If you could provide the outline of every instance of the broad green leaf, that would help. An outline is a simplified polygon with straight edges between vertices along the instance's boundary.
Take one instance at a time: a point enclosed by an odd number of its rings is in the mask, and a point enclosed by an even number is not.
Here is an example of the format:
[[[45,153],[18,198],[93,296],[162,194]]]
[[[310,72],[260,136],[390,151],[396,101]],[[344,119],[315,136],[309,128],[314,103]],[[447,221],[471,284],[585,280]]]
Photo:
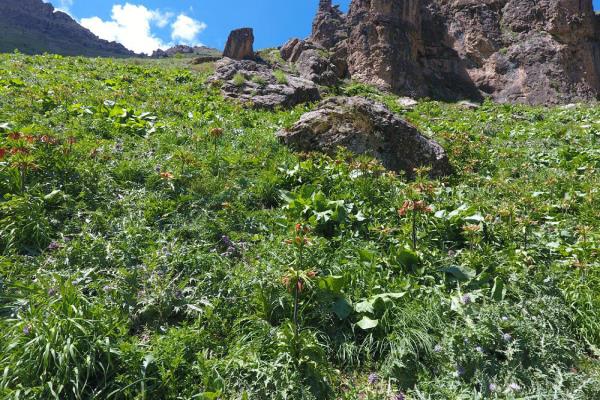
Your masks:
[[[501,301],[503,300],[505,296],[506,290],[504,283],[499,277],[496,277],[494,281],[494,285],[492,289],[492,298],[496,301]]]
[[[467,281],[475,277],[476,273],[469,268],[460,266],[451,266],[441,270],[441,271],[453,276],[456,279],[460,281]]]
[[[369,300],[365,300],[357,304],[353,307],[357,313],[373,313],[374,311],[373,302]]]
[[[374,328],[378,326],[379,322],[378,320],[373,320],[366,316],[363,316],[363,317],[356,325],[360,328],[364,330],[369,330]]]
[[[398,253],[397,258],[398,262],[403,266],[407,268],[412,269],[418,266],[420,262],[418,255],[414,251],[407,249],[403,249]]]
[[[334,293],[340,293],[344,285],[344,280],[345,282],[344,276],[329,276],[325,277],[318,278],[318,284],[319,288],[330,291]]]
[[[347,300],[346,298],[340,298],[332,305],[332,310],[340,320],[343,320],[349,317],[353,310],[352,306],[351,305]]]

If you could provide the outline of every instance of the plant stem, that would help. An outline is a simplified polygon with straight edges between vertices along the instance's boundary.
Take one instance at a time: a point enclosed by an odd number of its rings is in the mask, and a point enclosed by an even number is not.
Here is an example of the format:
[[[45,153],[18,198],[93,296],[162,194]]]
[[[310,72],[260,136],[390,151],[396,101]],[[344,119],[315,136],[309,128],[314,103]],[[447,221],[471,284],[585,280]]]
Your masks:
[[[25,185],[25,169],[26,168],[22,167],[19,169],[20,177],[20,188],[21,194],[24,193]]]
[[[294,297],[294,312],[293,316],[294,326],[294,331],[295,339],[299,338],[298,337],[298,317],[299,295],[299,279],[296,280],[296,281]]]
[[[417,234],[416,217],[416,213],[414,210],[412,213],[412,245],[413,251],[416,251],[417,245]]]

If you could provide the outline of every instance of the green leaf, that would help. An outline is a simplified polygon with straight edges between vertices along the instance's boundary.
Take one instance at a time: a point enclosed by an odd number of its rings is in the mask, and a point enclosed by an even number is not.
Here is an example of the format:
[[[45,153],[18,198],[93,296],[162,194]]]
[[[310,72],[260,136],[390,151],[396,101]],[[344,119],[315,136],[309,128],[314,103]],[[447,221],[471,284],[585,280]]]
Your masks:
[[[358,252],[360,261],[363,262],[367,263],[371,263],[375,260],[376,256],[376,254],[375,253],[365,249],[359,249]]]
[[[473,222],[484,222],[485,220],[485,218],[479,213],[463,218],[466,220],[464,221]]]
[[[351,305],[348,301],[347,299],[342,297],[337,300],[332,306],[332,310],[340,320],[344,320],[349,317],[353,310],[352,306]]]
[[[414,251],[407,249],[402,249],[398,255],[397,254],[397,259],[400,264],[406,268],[413,269],[419,265],[420,261],[419,257]]]
[[[373,302],[368,300],[365,300],[361,302],[356,304],[354,308],[357,313],[373,313],[374,311]]]
[[[366,316],[363,316],[363,317],[356,325],[360,328],[364,330],[369,330],[374,328],[378,326],[379,322],[378,320],[373,320]]]
[[[441,270],[441,271],[451,275],[456,279],[460,281],[467,281],[475,277],[476,273],[472,270],[470,268],[458,266],[451,266]]]
[[[319,288],[324,290],[328,290],[334,293],[339,294],[344,286],[345,281],[344,276],[328,276],[319,278],[318,283]]]
[[[207,400],[214,400],[218,399],[221,395],[222,394],[221,391],[217,391],[219,392],[206,392],[202,393],[202,399]]]
[[[503,301],[506,293],[506,289],[503,281],[498,277],[496,277],[494,281],[494,285],[492,289],[492,298],[496,301]]]

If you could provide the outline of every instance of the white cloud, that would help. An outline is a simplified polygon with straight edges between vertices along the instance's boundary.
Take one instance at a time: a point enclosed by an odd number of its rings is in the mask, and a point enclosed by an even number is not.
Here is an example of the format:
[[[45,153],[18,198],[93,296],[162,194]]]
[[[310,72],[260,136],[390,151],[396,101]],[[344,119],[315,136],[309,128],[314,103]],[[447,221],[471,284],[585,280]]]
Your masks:
[[[150,54],[156,49],[161,48],[168,47],[163,41],[152,33],[151,26],[165,27],[169,22],[173,16],[171,13],[162,13],[158,10],[150,10],[142,5],[134,5],[126,2],[125,5],[114,5],[112,8],[111,21],[104,21],[98,17],[84,18],[80,20],[81,25],[85,27],[101,38],[110,41],[116,41],[122,44],[127,48],[136,52]]]
[[[197,38],[198,34],[205,30],[208,26],[203,22],[197,21],[184,14],[180,14],[172,25],[171,24],[172,32],[171,37],[173,41],[186,43],[189,44],[197,44]]]
[[[48,0],[43,0],[47,3],[53,3],[54,6],[56,11],[61,11],[68,14],[71,14],[71,10],[69,9],[73,6],[74,0],[52,0],[54,1]]]

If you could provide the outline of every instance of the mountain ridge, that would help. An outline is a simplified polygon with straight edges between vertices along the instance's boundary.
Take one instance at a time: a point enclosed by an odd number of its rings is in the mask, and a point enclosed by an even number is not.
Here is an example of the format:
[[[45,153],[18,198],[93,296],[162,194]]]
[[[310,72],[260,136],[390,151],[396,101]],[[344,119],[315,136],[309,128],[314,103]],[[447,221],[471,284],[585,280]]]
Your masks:
[[[0,5],[0,52],[11,52],[15,50],[28,54],[54,53],[67,56],[110,57],[134,57],[139,55],[129,50],[121,44],[101,39],[78,23],[66,13],[56,10],[52,4],[46,3],[41,0],[1,0]]]

